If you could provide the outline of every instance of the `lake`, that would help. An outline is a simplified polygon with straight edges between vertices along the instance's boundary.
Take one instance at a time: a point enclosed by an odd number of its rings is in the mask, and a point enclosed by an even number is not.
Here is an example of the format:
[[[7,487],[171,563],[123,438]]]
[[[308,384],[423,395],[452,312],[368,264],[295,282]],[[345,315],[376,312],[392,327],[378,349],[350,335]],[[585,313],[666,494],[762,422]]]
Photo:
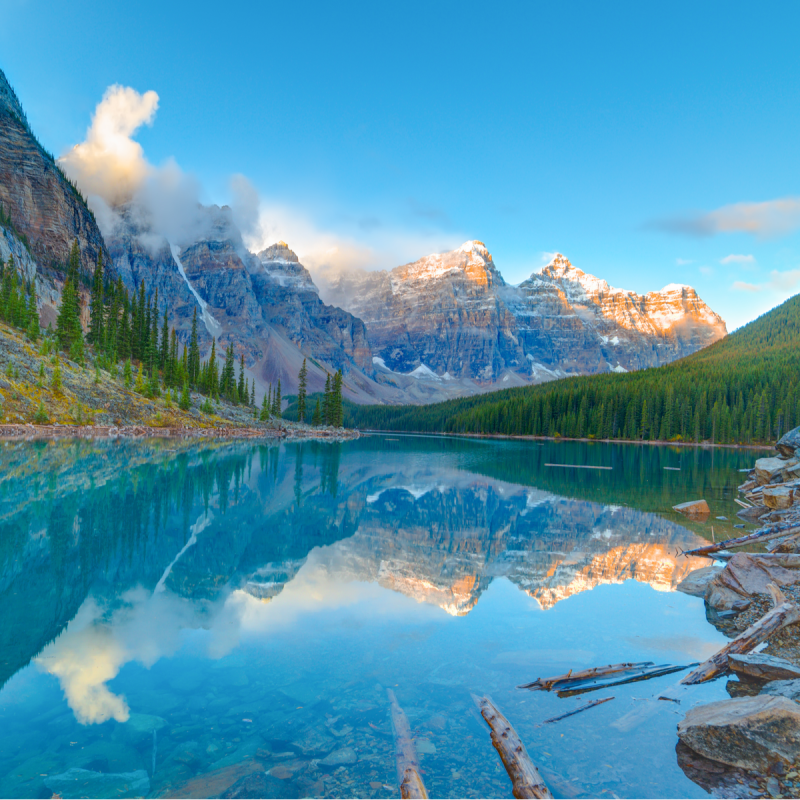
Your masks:
[[[686,709],[669,702],[636,727],[616,723],[643,701],[679,681],[681,673],[569,698],[515,688],[537,678],[625,660],[685,665],[706,658],[727,641],[706,619],[703,601],[673,590],[684,575],[709,561],[677,555],[706,538],[734,535],[736,487],[758,451],[576,442],[497,441],[394,435],[336,443],[113,441],[0,443],[0,791],[1,797],[142,796],[205,797],[219,795],[251,772],[265,772],[270,797],[395,797],[399,795],[388,691],[392,689],[409,720],[431,797],[511,797],[511,785],[470,694],[489,695],[513,724],[556,797],[707,797],[707,792],[685,775],[676,758],[676,726]],[[712,506],[708,523],[689,523],[670,510],[673,504],[702,497]],[[555,723],[541,724],[592,699],[614,695],[614,700]],[[702,687],[702,703],[727,697],[724,680]]]

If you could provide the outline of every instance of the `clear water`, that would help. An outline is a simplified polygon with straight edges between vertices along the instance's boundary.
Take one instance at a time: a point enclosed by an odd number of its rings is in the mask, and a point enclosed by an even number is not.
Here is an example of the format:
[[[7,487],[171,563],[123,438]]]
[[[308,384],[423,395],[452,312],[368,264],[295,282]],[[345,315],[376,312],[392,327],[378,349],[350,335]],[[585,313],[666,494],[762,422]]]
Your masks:
[[[518,731],[557,797],[705,797],[707,792],[686,777],[675,759],[676,725],[686,707],[664,702],[638,726],[626,731],[613,723],[680,679],[679,674],[572,698],[514,688],[541,676],[626,660],[684,664],[706,658],[725,641],[706,619],[702,601],[672,590],[684,574],[706,562],[675,555],[705,536],[733,533],[735,487],[758,453],[747,451],[376,436],[342,444],[119,442],[6,443],[0,447],[0,789],[2,797],[136,796],[208,797],[221,794],[241,777],[260,770],[270,796],[397,797],[398,787],[387,688],[392,688],[411,723],[428,792],[435,797],[511,797],[511,787],[470,694],[490,695]],[[697,496],[709,500],[713,518],[690,531],[670,507]],[[615,700],[557,723],[540,723],[592,699],[613,695]],[[699,689],[692,703],[727,697],[723,681]],[[603,465],[611,471],[553,467],[546,464]]]

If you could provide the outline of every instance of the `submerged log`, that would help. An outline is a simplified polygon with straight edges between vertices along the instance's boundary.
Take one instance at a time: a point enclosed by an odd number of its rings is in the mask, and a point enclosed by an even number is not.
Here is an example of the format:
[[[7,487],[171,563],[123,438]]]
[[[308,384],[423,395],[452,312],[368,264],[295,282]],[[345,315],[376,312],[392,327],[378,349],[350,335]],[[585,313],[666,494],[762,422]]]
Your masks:
[[[728,655],[738,653],[748,653],[774,633],[786,626],[800,621],[800,606],[787,601],[785,596],[775,584],[769,584],[767,588],[772,598],[773,608],[760,619],[682,680],[681,684],[690,685],[708,681],[728,671]]]
[[[400,706],[392,689],[387,689],[387,694],[391,704],[391,713],[393,729],[395,737],[395,747],[398,781],[400,785],[401,796],[404,800],[429,798],[420,774],[418,758],[407,716]]]
[[[795,523],[776,526],[771,528],[761,529],[751,534],[703,546],[683,552],[682,555],[689,556],[699,556],[706,555],[730,548],[764,541],[781,536],[785,536],[796,533],[800,533],[800,527]]]
[[[518,686],[519,689],[542,690],[549,691],[562,685],[568,685],[624,672],[629,672],[654,666],[654,662],[627,662],[573,672],[572,670],[565,674],[543,679],[539,678],[532,682]]]
[[[546,720],[541,724],[548,724],[563,720],[564,719],[615,699],[614,696],[610,697],[594,700],[558,716]]]
[[[553,798],[551,793],[537,769],[531,760],[520,738],[508,721],[488,697],[472,696],[491,732],[491,739],[512,782],[513,795],[517,798]]]

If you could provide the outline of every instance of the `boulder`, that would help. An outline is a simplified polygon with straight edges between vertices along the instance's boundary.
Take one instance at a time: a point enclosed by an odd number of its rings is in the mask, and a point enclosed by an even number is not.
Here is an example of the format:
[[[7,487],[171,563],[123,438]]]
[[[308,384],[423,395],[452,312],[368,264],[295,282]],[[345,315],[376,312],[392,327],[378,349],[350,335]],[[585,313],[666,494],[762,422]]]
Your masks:
[[[744,520],[752,522],[756,522],[759,518],[768,513],[770,509],[763,505],[757,505],[752,507],[740,509],[737,513],[737,517]]]
[[[253,773],[239,779],[218,797],[232,800],[240,798],[296,798],[298,793],[291,783],[281,781],[266,774],[262,771]]]
[[[764,685],[759,694],[764,694],[776,696],[782,696],[800,703],[800,679],[790,679],[788,680],[773,680]]]
[[[786,459],[779,457],[768,457],[758,459],[755,464],[756,479],[759,485],[763,485],[776,482],[780,482],[783,478],[784,471],[794,467],[799,463],[797,458]]]
[[[800,427],[798,427],[786,433],[777,443],[776,448],[780,454],[789,457],[794,456],[798,448],[800,448]]]
[[[707,517],[710,513],[710,509],[707,502],[703,499],[700,500],[690,501],[673,506],[673,510],[692,518],[700,518]]]
[[[759,557],[759,554],[737,553],[730,558],[723,570],[708,583],[705,595],[706,604],[717,611],[742,611],[750,605],[752,595],[767,593],[767,584],[773,583],[779,586],[788,586],[800,581],[800,571],[785,568],[770,562],[769,558]]]
[[[115,737],[120,736],[126,740],[135,747],[152,742],[153,732],[158,731],[168,725],[166,721],[163,717],[147,714],[131,713],[127,721],[118,725],[114,733]]]
[[[695,570],[688,574],[677,586],[677,590],[687,594],[699,597],[704,597],[709,582],[719,574],[724,568],[720,566],[707,566]]]
[[[737,674],[768,681],[780,681],[792,679],[800,679],[800,668],[788,660],[761,653],[752,654],[729,654],[728,663],[730,669]]]
[[[779,486],[773,487],[765,487],[762,493],[762,498],[764,503],[767,508],[775,510],[782,510],[791,507],[794,501],[794,491],[791,487]]]
[[[49,790],[63,798],[82,798],[89,797],[122,798],[143,797],[150,793],[150,780],[147,772],[143,769],[127,773],[105,773],[71,767],[67,772],[45,778],[44,783]]]
[[[742,697],[719,701],[691,709],[678,725],[678,737],[686,745],[704,757],[741,769],[764,771],[776,763],[793,764],[800,760],[800,705],[784,697],[768,695],[760,695],[753,697]]]

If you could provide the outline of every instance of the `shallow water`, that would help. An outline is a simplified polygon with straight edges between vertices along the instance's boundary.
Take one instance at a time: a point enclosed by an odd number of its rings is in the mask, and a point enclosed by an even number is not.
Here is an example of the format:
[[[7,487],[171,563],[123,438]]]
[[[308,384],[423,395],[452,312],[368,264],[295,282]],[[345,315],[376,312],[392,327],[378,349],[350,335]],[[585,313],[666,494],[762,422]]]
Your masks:
[[[676,725],[686,709],[667,702],[630,731],[613,723],[679,680],[681,673],[570,698],[514,688],[538,677],[625,660],[685,664],[706,658],[725,640],[706,620],[702,601],[672,590],[685,573],[709,562],[676,556],[714,526],[717,537],[733,533],[735,488],[757,452],[578,443],[474,441],[426,437],[376,436],[342,444],[312,443],[259,446],[248,443],[102,442],[6,443],[0,456],[0,796],[217,796],[249,772],[268,771],[266,788],[273,796],[399,796],[387,691],[392,688],[411,723],[428,792],[435,797],[511,797],[510,784],[469,694],[490,695],[520,734],[557,797],[705,797],[707,792],[684,775],[676,760]],[[669,510],[674,503],[703,496],[712,505],[711,521],[690,525]],[[614,700],[558,723],[540,724],[591,699],[614,695]],[[689,703],[726,698],[723,681],[699,688]],[[578,469],[547,464],[610,465],[611,470]]]

